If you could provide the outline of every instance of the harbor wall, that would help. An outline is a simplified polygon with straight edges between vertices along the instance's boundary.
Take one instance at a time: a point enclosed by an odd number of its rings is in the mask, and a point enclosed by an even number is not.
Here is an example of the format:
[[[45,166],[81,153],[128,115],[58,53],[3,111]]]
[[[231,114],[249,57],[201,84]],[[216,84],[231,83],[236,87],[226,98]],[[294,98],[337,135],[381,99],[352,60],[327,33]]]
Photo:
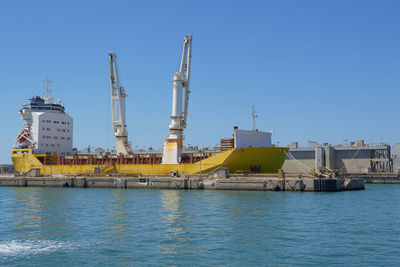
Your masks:
[[[360,190],[364,189],[364,180],[356,178],[348,179],[343,178],[331,179],[324,179],[289,177],[284,178],[274,177],[233,177],[227,178],[189,177],[91,177],[87,176],[79,177],[22,177],[4,176],[0,178],[0,186],[12,186],[25,187],[29,186],[44,187],[69,187],[92,188],[136,188],[159,189],[185,189],[192,190],[197,189],[220,190],[243,190],[266,191],[311,191],[332,192],[348,190]]]

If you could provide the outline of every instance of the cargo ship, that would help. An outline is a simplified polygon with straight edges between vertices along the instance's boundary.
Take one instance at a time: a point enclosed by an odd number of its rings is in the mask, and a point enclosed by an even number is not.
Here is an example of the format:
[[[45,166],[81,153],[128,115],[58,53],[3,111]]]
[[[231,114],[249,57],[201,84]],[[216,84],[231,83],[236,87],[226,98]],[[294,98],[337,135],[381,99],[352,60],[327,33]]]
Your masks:
[[[256,173],[276,173],[283,165],[288,148],[271,146],[271,132],[233,129],[233,138],[221,139],[220,151],[183,151],[180,162],[176,164],[162,164],[163,153],[159,152],[138,152],[126,155],[121,154],[107,155],[77,154],[73,148],[73,120],[66,112],[64,106],[59,103],[53,103],[52,98],[36,96],[30,99],[28,103],[23,105],[19,112],[25,121],[24,125],[17,135],[11,155],[15,171],[24,174],[34,171],[42,175],[63,174],[72,174],[70,175],[105,173],[168,175],[172,172],[192,174],[203,174],[208,173],[218,168],[228,168],[230,173],[246,171]]]
[[[73,148],[73,120],[66,112],[59,99],[56,103],[51,96],[47,80],[45,97],[34,96],[18,111],[25,122],[16,137],[11,155],[15,171],[24,174],[31,172],[42,175],[64,174],[75,175],[117,173],[121,174],[160,175],[198,174],[209,173],[218,168],[228,168],[229,172],[276,173],[282,166],[285,160],[288,148],[272,146],[271,138],[272,132],[259,131],[255,126],[255,114],[253,109],[252,116],[253,130],[243,130],[234,127],[233,138],[221,139],[221,144],[219,150],[207,151],[186,151],[183,145],[184,136],[183,132],[186,127],[188,110],[191,49],[192,36],[185,36],[179,71],[174,74],[172,82],[173,86],[172,113],[169,128],[169,134],[164,143],[162,152],[147,151],[138,153],[132,150],[128,140],[127,127],[125,117],[125,89],[120,85],[115,52],[109,52],[112,121],[115,138],[115,153],[107,155],[79,154]]]

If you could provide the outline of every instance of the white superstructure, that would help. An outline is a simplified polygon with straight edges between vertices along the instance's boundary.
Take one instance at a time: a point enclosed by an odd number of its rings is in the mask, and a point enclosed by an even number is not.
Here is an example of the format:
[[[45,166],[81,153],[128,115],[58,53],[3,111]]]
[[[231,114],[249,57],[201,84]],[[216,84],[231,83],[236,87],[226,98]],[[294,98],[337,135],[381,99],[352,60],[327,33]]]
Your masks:
[[[257,147],[270,147],[272,146],[271,137],[272,136],[272,132],[264,132],[256,130],[254,131],[250,130],[246,130],[234,129],[234,147],[236,148]]]
[[[256,123],[255,119],[259,117],[256,115],[254,106],[252,106],[251,119],[252,117],[252,130],[241,130],[236,127],[234,129],[234,148],[259,147],[272,147],[272,142],[271,137],[274,131],[268,132],[259,131],[256,127]]]
[[[14,144],[14,148],[18,147],[23,148],[32,148],[34,153],[55,153],[60,156],[67,156],[73,154],[73,119],[65,113],[65,109],[60,103],[60,101],[54,103],[53,98],[48,95],[50,91],[47,86],[46,92],[46,96],[44,99],[38,96],[32,98],[29,103],[23,105],[19,112],[25,122],[21,130],[17,136]]]

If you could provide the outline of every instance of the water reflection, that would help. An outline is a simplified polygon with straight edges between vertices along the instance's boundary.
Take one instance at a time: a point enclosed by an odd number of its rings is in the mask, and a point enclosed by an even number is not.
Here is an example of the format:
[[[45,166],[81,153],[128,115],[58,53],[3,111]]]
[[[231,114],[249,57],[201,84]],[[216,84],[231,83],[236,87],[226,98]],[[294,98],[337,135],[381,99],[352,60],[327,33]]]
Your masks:
[[[131,227],[131,221],[130,215],[128,211],[130,207],[129,202],[129,195],[127,191],[119,189],[115,189],[111,195],[111,199],[109,200],[110,206],[105,209],[107,212],[106,216],[108,217],[108,221],[106,223],[110,229],[116,236],[121,237],[126,236],[128,231]]]
[[[17,232],[19,238],[26,238],[24,239],[35,238],[48,239],[62,236],[70,233],[70,226],[67,221],[70,217],[67,211],[68,209],[65,204],[65,203],[69,201],[69,193],[65,190],[56,190],[48,188],[30,187],[32,188],[15,188],[11,194],[11,204],[13,207],[12,211],[14,219],[13,222],[13,226],[22,230]]]
[[[163,253],[176,254],[180,252],[181,246],[179,242],[185,241],[186,228],[185,223],[185,217],[184,204],[182,200],[182,191],[176,190],[162,190],[161,201],[163,209],[164,208],[161,212],[161,221],[165,227],[166,234],[162,236],[161,249]]]
[[[16,216],[15,225],[16,227],[29,228],[34,228],[39,226],[43,224],[44,214],[40,212],[43,200],[40,195],[37,191],[37,188],[34,188],[31,190],[24,189],[18,190],[14,190],[12,195],[12,199],[15,208],[14,212],[15,218]]]
[[[175,223],[180,219],[182,215],[181,208],[181,192],[177,190],[163,190],[161,198],[163,207],[168,211],[167,213],[162,216],[164,222],[171,226]]]

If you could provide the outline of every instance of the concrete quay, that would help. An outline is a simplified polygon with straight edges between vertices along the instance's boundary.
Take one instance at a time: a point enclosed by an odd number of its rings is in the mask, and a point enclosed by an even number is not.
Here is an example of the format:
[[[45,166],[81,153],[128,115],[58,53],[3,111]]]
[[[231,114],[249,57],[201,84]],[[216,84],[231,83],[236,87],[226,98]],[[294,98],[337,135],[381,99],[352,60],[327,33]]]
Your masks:
[[[121,176],[84,176],[62,177],[33,177],[13,176],[0,176],[0,186],[35,187],[63,187],[98,188],[135,188],[158,189],[182,189],[193,190],[197,189],[216,190],[242,190],[265,191],[299,191],[322,192],[333,192],[349,190],[362,190],[365,188],[363,179],[357,178],[319,178],[288,177],[282,178],[275,176],[235,177],[223,178],[199,176],[178,177],[158,176],[137,177]]]
[[[370,173],[368,174],[350,174],[346,175],[346,177],[351,178],[359,178],[364,179],[365,184],[400,184],[400,178],[398,173]]]

